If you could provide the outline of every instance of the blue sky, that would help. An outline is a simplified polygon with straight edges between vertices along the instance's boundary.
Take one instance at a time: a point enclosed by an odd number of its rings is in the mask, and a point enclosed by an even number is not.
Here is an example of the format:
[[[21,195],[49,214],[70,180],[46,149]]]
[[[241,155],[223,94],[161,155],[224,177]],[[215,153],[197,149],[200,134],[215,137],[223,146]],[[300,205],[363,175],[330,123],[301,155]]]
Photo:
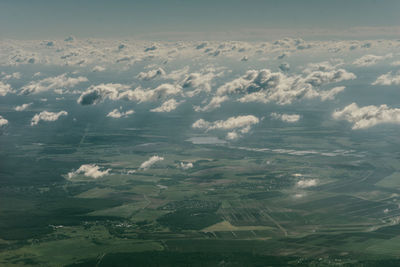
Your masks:
[[[281,31],[309,32],[314,29],[325,30],[332,33],[356,27],[400,27],[400,1],[396,0],[302,0],[249,0],[245,1],[231,0],[208,1],[158,0],[139,1],[117,0],[113,1],[97,0],[70,0],[66,1],[50,0],[0,0],[0,38],[30,39],[35,38],[54,38],[72,35],[79,37],[136,37],[163,38],[163,32],[179,34],[188,33],[196,34],[201,33],[211,36],[217,36],[221,32],[229,32],[234,35],[251,30],[261,30],[260,35],[267,29],[274,29],[274,33]]]

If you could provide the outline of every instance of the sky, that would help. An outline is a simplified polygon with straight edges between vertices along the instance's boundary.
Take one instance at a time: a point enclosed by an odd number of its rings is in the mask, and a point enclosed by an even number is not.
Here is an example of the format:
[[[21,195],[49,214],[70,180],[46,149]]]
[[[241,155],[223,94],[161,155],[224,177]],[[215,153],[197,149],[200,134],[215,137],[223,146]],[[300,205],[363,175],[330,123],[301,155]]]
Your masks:
[[[375,37],[395,38],[400,37],[400,1],[396,0],[308,0],[304,1],[294,0],[249,0],[245,1],[229,0],[209,1],[157,0],[139,1],[117,0],[112,1],[98,0],[71,0],[67,1],[53,0],[0,0],[0,38],[25,39],[48,38],[61,38],[67,36],[104,38],[127,37],[146,39],[217,39],[221,38],[232,39],[272,39],[287,35],[343,37]]]

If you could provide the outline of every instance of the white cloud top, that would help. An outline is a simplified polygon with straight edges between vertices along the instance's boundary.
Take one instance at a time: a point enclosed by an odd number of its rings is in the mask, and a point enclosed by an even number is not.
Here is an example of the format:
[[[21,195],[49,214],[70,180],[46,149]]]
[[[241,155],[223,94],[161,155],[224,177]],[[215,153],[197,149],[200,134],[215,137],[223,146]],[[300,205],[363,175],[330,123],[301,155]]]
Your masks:
[[[296,183],[297,187],[302,188],[306,188],[316,186],[318,184],[318,180],[316,179],[309,179],[305,180],[301,180]]]
[[[164,159],[165,158],[156,155],[151,157],[146,161],[144,162],[140,165],[139,169],[143,170],[147,170],[148,169],[156,163],[160,161],[163,161]]]
[[[106,175],[109,175],[109,173],[111,170],[112,169],[101,170],[100,167],[94,164],[83,164],[85,165],[81,165],[80,168],[75,171],[69,172],[67,175],[69,179],[70,179],[80,174],[82,174],[87,177],[90,177],[96,179]]]
[[[3,96],[7,95],[7,94],[12,92],[12,89],[10,85],[5,83],[1,81],[0,82],[0,96]]]
[[[256,70],[247,71],[245,75],[226,83],[218,88],[216,92],[218,96],[237,94],[241,94],[243,96],[237,100],[240,102],[260,102],[264,103],[273,102],[282,105],[290,104],[294,101],[304,99],[320,98],[322,100],[333,99],[335,95],[342,91],[345,87],[336,87],[330,90],[320,90],[319,87],[328,84],[357,78],[354,74],[342,69],[337,69],[333,68],[325,71],[318,70],[309,72],[305,75],[289,75],[279,72],[272,72],[268,69]]]
[[[392,72],[387,73],[382,75],[377,78],[378,79],[371,84],[373,85],[383,85],[387,86],[394,85],[400,85],[400,71],[395,74],[392,74]]]
[[[16,111],[23,111],[33,104],[34,103],[26,103],[19,106],[17,106],[13,109]]]
[[[158,69],[151,70],[147,72],[140,72],[137,76],[138,79],[145,80],[151,80],[157,77],[161,77],[166,75],[166,73],[162,68],[158,68]]]
[[[170,100],[165,101],[161,106],[150,110],[152,112],[170,112],[174,110],[179,106],[180,102],[178,102],[174,99],[170,99]]]
[[[3,117],[0,115],[0,127],[8,124],[8,120]]]
[[[192,128],[203,129],[206,131],[215,130],[235,130],[228,133],[226,138],[231,140],[236,139],[240,137],[239,133],[248,133],[253,125],[258,124],[260,120],[256,117],[252,115],[247,115],[244,116],[231,117],[226,120],[220,120],[212,122],[209,122],[202,119],[197,120],[196,122],[192,124]]]
[[[301,116],[297,114],[287,114],[271,113],[271,117],[275,119],[290,123],[298,122]]]
[[[38,114],[35,114],[33,118],[31,120],[31,126],[35,126],[36,125],[41,121],[55,121],[59,119],[59,117],[63,116],[67,116],[69,114],[65,111],[61,111],[57,113],[55,112],[54,112],[43,111]]]
[[[179,165],[181,169],[186,170],[193,168],[193,163],[189,162],[188,163],[182,162],[181,161]]]
[[[107,114],[107,117],[116,118],[125,118],[134,113],[134,110],[130,110],[123,112],[121,112],[117,109],[115,109],[113,110]]]
[[[400,109],[396,108],[390,108],[386,105],[374,106],[374,105],[359,107],[356,103],[352,103],[341,110],[337,110],[332,115],[334,119],[345,120],[353,124],[352,129],[364,129],[372,127],[376,125],[385,123],[396,124],[400,124]]]
[[[388,54],[383,56],[371,55],[365,55],[355,60],[353,63],[355,65],[363,67],[370,66],[377,64],[379,62],[392,57],[392,54]]]
[[[72,77],[67,77],[66,73],[55,77],[49,77],[41,80],[35,81],[33,81],[26,85],[21,88],[21,90],[20,94],[35,94],[51,90],[62,89],[67,88],[71,88],[83,82],[87,82],[89,80],[85,77],[82,77],[82,76],[74,78]]]

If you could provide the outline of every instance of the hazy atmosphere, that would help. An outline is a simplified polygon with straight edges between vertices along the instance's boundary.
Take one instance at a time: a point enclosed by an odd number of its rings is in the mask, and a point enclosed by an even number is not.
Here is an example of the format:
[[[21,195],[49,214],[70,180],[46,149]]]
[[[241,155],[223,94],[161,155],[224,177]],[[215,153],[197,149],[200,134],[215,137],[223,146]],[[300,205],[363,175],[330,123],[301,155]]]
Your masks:
[[[0,266],[399,266],[400,226],[400,1],[289,1],[88,1],[46,1],[0,0]]]

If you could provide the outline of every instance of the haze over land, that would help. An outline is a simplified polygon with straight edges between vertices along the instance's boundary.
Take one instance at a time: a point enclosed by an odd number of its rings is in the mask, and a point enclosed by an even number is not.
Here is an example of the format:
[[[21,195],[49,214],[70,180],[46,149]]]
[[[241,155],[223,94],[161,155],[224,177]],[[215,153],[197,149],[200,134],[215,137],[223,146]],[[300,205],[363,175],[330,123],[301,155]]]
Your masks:
[[[224,7],[218,2],[214,9],[177,1],[161,11],[148,12],[146,3],[135,6],[150,18],[138,15],[130,20],[123,9],[133,10],[133,5],[120,0],[114,7],[103,1],[88,14],[91,1],[84,1],[74,21],[65,15],[76,7],[75,2],[50,4],[43,0],[35,7],[25,2],[19,5],[5,0],[0,6],[2,35],[0,42],[0,204],[0,265],[83,266],[251,266],[365,266],[398,265],[400,205],[399,129],[400,125],[400,42],[396,17],[397,3],[389,1],[377,11],[376,3],[368,1],[360,10],[371,19],[343,13],[342,21],[335,27],[328,24],[341,13],[329,4],[300,5],[290,1],[258,3],[258,7],[276,15],[253,18],[248,14],[260,12],[235,0],[227,9],[233,17],[243,11],[243,22],[224,14],[216,15]],[[331,10],[332,14],[319,24],[322,15],[316,12],[313,17],[296,21],[295,6],[303,16],[314,10]],[[27,18],[18,22],[8,14],[28,7],[32,9]],[[184,11],[201,10],[209,20],[199,25],[200,18],[194,15],[192,21]],[[46,19],[41,18],[45,3],[51,16]],[[349,1],[348,8],[353,11],[359,1]],[[43,28],[37,33],[27,30],[39,25]],[[378,12],[388,11],[386,17],[372,12],[373,8]],[[181,11],[174,22],[169,15]],[[175,33],[163,33],[179,25]],[[310,25],[319,25],[313,29],[306,29]],[[121,29],[113,35],[111,29]],[[59,22],[51,17],[58,14]]]

